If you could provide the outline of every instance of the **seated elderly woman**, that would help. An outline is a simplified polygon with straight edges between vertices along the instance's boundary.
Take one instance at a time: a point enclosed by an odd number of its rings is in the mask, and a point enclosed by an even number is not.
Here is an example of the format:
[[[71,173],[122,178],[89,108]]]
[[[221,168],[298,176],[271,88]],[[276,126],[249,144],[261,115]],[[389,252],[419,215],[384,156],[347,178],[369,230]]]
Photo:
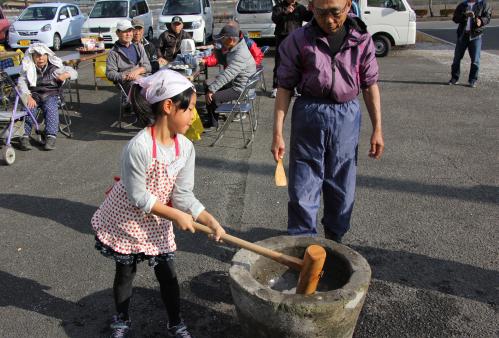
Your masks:
[[[63,65],[62,60],[55,55],[44,43],[34,43],[28,48],[22,61],[22,68],[18,82],[18,87],[20,91],[22,100],[31,111],[37,107],[41,107],[45,123],[45,139],[44,150],[55,150],[55,142],[59,126],[58,97],[62,84],[68,79],[77,79],[77,73],[74,69]],[[30,138],[33,122],[31,118],[28,114],[25,121],[25,128],[23,137],[20,140],[20,150],[31,150]]]

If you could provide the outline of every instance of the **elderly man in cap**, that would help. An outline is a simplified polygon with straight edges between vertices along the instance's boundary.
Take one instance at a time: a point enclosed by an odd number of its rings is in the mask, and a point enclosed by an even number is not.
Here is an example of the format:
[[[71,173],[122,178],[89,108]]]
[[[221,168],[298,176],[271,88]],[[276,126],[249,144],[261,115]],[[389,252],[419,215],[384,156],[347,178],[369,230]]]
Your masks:
[[[185,39],[192,39],[191,34],[183,30],[183,22],[182,18],[178,16],[174,16],[168,29],[162,33],[159,37],[159,42],[158,55],[160,63],[165,63],[173,61],[180,52],[181,41]]]
[[[238,98],[243,90],[250,76],[256,72],[256,63],[248,48],[245,40],[240,35],[239,29],[231,25],[225,25],[215,39],[221,42],[222,47],[222,51],[225,55],[226,63],[226,67],[207,87],[206,97],[207,109],[209,117],[207,128],[218,129],[218,117],[215,111],[218,105],[222,103],[234,100]]]
[[[318,211],[321,204],[321,192],[324,200],[324,215],[322,219],[326,238],[341,242],[343,235],[349,230],[354,201],[358,145],[361,116],[358,94],[362,92],[372,125],[372,131],[368,156],[377,159],[381,158],[384,148],[381,118],[380,94],[378,86],[378,66],[375,55],[375,47],[364,23],[354,15],[348,15],[352,0],[313,0],[311,6],[315,18],[306,25],[293,31],[280,45],[281,62],[277,72],[278,87],[275,108],[273,140],[271,150],[276,161],[283,157],[285,150],[283,126],[294,88],[298,87],[302,95],[295,102],[292,110],[289,165],[288,233],[292,235],[315,235]]]
[[[145,50],[142,44],[136,44],[132,43],[134,26],[127,20],[118,21],[116,34],[118,35],[118,39],[109,52],[106,64],[106,75],[109,80],[115,83],[120,83],[124,88],[127,93],[132,82],[147,74],[151,73],[151,66]]]
[[[158,59],[157,52],[156,48],[153,43],[148,41],[144,36],[144,21],[138,18],[134,18],[131,23],[133,27],[133,37],[132,41],[133,43],[142,45],[150,62],[153,74],[159,69],[160,65]]]

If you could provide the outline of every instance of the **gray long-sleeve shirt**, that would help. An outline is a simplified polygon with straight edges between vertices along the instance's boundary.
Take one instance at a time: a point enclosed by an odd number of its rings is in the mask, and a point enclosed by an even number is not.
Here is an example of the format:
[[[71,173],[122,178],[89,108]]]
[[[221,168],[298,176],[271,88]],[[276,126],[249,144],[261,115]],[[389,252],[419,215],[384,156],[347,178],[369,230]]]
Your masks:
[[[145,212],[150,213],[153,206],[158,198],[148,191],[146,187],[146,172],[148,168],[152,163],[153,159],[152,155],[153,143],[151,135],[148,129],[144,129],[137,134],[124,148],[122,156],[121,174],[123,183],[127,192],[127,197],[131,203]],[[196,219],[205,208],[195,197],[193,193],[194,183],[195,151],[192,142],[182,135],[177,136],[179,144],[180,154],[176,160],[175,155],[175,146],[168,146],[162,145],[156,142],[157,150],[157,159],[163,163],[168,163],[168,171],[169,175],[177,175],[175,182],[172,198],[173,207],[182,211],[190,214]]]

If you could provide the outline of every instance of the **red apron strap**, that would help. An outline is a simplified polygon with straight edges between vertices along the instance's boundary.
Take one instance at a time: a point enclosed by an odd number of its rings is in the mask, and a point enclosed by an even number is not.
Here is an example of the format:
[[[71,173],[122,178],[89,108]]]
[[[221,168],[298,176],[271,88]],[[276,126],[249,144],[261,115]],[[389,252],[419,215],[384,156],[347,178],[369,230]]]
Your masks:
[[[178,139],[177,135],[175,134],[174,138],[172,139],[174,139],[175,147],[175,155],[177,159],[180,155],[180,151]]]
[[[153,143],[153,159],[156,159],[157,155],[156,143],[155,134],[155,130],[153,125],[150,129],[151,129],[151,135]]]

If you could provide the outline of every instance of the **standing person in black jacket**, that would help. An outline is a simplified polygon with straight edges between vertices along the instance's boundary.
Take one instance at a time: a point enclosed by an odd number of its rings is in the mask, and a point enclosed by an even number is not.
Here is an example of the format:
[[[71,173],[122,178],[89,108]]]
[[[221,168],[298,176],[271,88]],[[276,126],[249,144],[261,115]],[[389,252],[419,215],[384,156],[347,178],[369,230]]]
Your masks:
[[[311,20],[314,14],[304,6],[298,3],[297,0],[282,0],[275,5],[272,10],[272,20],[276,25],[275,32],[274,32],[276,39],[275,64],[273,74],[273,90],[271,94],[271,97],[275,98],[277,90],[277,71],[280,61],[279,47],[282,41],[287,37],[289,33],[302,26],[303,22],[307,22]]]
[[[182,29],[184,27],[182,18],[178,16],[174,16],[168,29],[159,36],[159,42],[158,55],[160,63],[165,63],[173,61],[180,52],[181,41],[184,39],[192,39],[191,34]]]
[[[482,39],[482,34],[484,31],[484,26],[489,23],[492,13],[490,5],[484,0],[465,0],[459,4],[454,12],[453,21],[458,24],[457,35],[457,40],[455,50],[453,63],[451,69],[451,79],[448,85],[454,85],[458,83],[460,72],[460,63],[467,49],[471,59],[471,64],[468,82],[470,87],[475,88],[478,77]]]

